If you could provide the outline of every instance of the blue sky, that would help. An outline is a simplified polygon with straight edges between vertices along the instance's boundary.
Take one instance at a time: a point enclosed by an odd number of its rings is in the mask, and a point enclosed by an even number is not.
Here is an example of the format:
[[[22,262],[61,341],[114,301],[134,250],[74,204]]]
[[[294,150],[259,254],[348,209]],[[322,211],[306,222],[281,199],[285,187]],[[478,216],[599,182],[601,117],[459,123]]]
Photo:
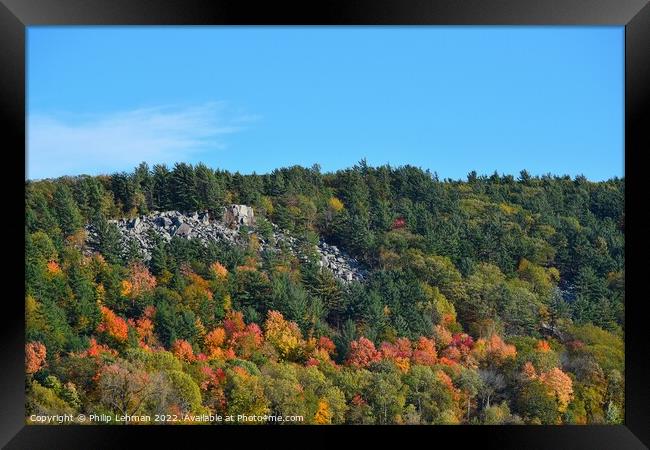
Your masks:
[[[320,164],[324,172],[349,167],[365,157],[370,165],[415,165],[435,172],[442,178],[464,179],[469,171],[517,174],[524,168],[532,174],[584,175],[595,181],[623,175],[624,135],[624,27],[49,27],[28,28],[27,178],[36,179],[66,175],[111,173],[131,169],[143,160],[149,163],[200,162],[232,171],[265,173],[282,166]]]

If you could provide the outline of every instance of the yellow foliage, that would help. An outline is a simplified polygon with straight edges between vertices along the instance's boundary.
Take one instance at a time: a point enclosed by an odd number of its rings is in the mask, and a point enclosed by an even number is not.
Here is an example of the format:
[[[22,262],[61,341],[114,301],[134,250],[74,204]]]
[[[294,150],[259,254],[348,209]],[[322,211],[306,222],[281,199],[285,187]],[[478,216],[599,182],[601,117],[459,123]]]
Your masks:
[[[331,197],[328,202],[328,207],[333,211],[338,213],[344,209],[344,205],[342,201],[335,197]]]
[[[124,296],[128,296],[131,294],[132,290],[132,284],[131,282],[127,280],[123,280],[121,283],[121,294]]]
[[[318,404],[318,409],[315,415],[314,420],[316,424],[331,424],[332,414],[330,410],[329,405],[327,401],[323,399],[321,399]]]
[[[231,311],[232,307],[232,300],[230,295],[228,294],[227,293],[224,297],[223,302],[223,306],[224,312],[228,312]]]
[[[171,280],[173,276],[173,274],[169,271],[165,269],[162,273],[158,278],[159,285],[160,284],[166,286]]]
[[[265,211],[267,216],[271,216],[274,212],[274,208],[273,204],[271,200],[268,196],[263,196],[261,199],[260,204],[261,208]]]
[[[401,372],[405,374],[409,371],[410,367],[410,362],[409,358],[402,357],[398,357],[394,359],[394,362],[396,366]]]
[[[106,299],[106,289],[103,284],[99,283],[95,289],[95,299],[97,299],[97,304],[101,306],[102,305],[104,304],[104,300]]]
[[[287,359],[292,359],[296,357],[303,343],[301,333],[296,323],[285,320],[282,314],[276,311],[269,311],[267,320],[265,324],[265,337],[276,349],[281,357]]]
[[[255,252],[255,253],[259,251],[260,247],[260,243],[257,234],[253,233],[249,237],[248,247],[250,251]]]
[[[500,203],[499,205],[499,209],[506,214],[510,215],[514,214],[517,210],[517,208],[513,206],[506,203]]]

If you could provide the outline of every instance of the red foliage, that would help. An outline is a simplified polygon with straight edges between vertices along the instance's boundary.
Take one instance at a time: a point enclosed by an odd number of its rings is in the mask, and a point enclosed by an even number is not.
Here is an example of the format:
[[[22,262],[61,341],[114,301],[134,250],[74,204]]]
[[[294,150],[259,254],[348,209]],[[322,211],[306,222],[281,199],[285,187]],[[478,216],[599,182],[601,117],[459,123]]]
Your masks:
[[[327,337],[323,336],[321,337],[320,337],[317,343],[317,348],[323,350],[324,350],[330,355],[334,354],[336,349],[336,347],[333,341]]]
[[[201,389],[205,390],[216,387],[220,386],[226,380],[226,375],[224,371],[220,368],[214,369],[207,365],[201,367],[201,373],[204,378],[200,385]]]
[[[361,406],[367,404],[367,402],[362,398],[360,394],[355,394],[351,401],[352,404],[356,406]]]
[[[245,324],[243,318],[243,314],[238,311],[230,311],[226,316],[223,324],[226,332],[228,336],[232,336],[235,332],[243,332],[245,328]]]
[[[263,335],[262,331],[258,325],[254,323],[251,323],[246,326],[244,330],[235,332],[230,336],[231,345],[239,356],[244,359],[248,359],[253,353],[255,351],[260,348],[263,342]]]
[[[474,341],[472,337],[464,333],[457,333],[452,336],[452,340],[451,345],[456,347],[462,351],[467,350],[471,350],[474,344]]]
[[[404,218],[403,217],[399,217],[395,219],[392,225],[392,229],[398,229],[403,228],[406,226],[406,222]]]
[[[319,361],[316,359],[312,357],[310,358],[309,358],[305,364],[305,366],[309,367],[313,366],[317,366],[319,365]]]
[[[371,363],[381,361],[381,353],[377,351],[373,343],[365,337],[361,337],[361,338],[350,343],[350,351],[347,360],[348,364],[355,367],[368,367]]]

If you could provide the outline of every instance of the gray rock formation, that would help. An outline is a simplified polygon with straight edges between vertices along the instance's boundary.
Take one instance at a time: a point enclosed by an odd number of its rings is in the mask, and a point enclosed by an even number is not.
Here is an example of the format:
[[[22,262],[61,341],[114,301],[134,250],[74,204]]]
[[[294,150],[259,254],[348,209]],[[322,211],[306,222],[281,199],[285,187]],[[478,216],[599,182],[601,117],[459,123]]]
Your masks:
[[[243,246],[247,245],[247,238],[240,233],[240,226],[245,225],[251,227],[248,233],[255,233],[253,208],[243,205],[233,205],[225,209],[224,216],[228,221],[211,220],[207,212],[196,212],[185,215],[177,211],[156,212],[132,219],[123,219],[110,221],[116,225],[121,235],[121,248],[123,255],[127,254],[130,245],[135,242],[145,262],[150,261],[154,243],[150,233],[155,233],[168,243],[174,237],[191,240],[196,239],[206,246],[209,241],[225,242],[231,245]],[[358,261],[350,257],[335,246],[321,241],[312,249],[321,267],[332,272],[335,277],[343,282],[362,281],[367,277],[367,271]],[[260,237],[260,251],[278,251],[281,246],[287,248],[304,262],[308,259],[304,247],[297,238],[286,233],[273,224],[273,233],[269,243]],[[98,234],[91,224],[86,227],[88,233],[87,250],[91,252],[98,249]]]
[[[255,226],[255,221],[253,208],[245,205],[238,205],[234,204],[225,207],[222,220],[227,226],[234,227],[242,225],[249,226]]]

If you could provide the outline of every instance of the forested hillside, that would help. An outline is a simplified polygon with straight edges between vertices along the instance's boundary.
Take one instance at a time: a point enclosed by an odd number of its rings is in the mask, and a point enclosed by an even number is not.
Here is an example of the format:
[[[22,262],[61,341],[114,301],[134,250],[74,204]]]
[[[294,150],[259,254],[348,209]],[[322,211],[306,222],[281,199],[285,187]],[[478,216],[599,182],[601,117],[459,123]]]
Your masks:
[[[26,182],[26,370],[27,418],[32,414],[168,415],[190,422],[192,415],[303,416],[302,423],[365,424],[541,424],[622,423],[624,406],[624,179],[595,182],[579,177],[485,176],[470,173],[465,181],[445,180],[415,167],[370,167],[363,161],[351,169],[323,174],[318,166],[283,168],[266,175],[246,175],[185,164],[149,167],[144,163],[130,173]],[[112,219],[137,217],[155,211],[207,211],[216,218],[229,203],[253,206],[257,226],[238,230],[247,245],[182,239],[158,240],[146,263],[135,245],[126,255],[119,249],[119,233]],[[273,240],[273,223],[309,251],[320,239],[341,249],[369,268],[364,280],[343,283],[318,264],[317,254],[304,263],[290,247],[273,252],[262,249],[259,242]],[[85,227],[90,224],[98,231],[99,252],[88,252]]]

